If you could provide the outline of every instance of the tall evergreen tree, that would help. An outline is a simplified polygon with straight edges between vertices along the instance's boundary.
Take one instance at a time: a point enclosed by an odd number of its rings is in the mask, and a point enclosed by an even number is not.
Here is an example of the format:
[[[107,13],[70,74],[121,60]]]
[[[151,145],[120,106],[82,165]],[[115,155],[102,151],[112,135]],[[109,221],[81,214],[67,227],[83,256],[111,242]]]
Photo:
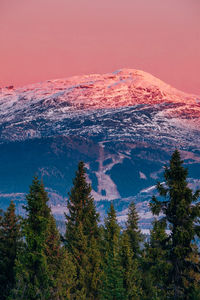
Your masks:
[[[142,295],[143,295],[141,285],[141,269],[139,269],[139,263],[138,259],[134,256],[131,245],[129,236],[128,235],[126,231],[123,233],[121,237],[120,258],[121,263],[123,272],[123,285],[126,292],[126,296],[128,300],[134,300],[141,299]]]
[[[26,299],[33,300],[50,299],[50,277],[48,271],[47,258],[45,254],[46,240],[50,214],[50,210],[47,204],[48,200],[48,197],[43,185],[36,176],[33,180],[29,193],[26,198],[28,204],[24,207],[28,216],[24,221],[23,228],[23,232],[25,239],[25,248],[18,257],[16,269],[16,285],[12,295],[12,299]]]
[[[128,234],[131,245],[131,247],[133,254],[136,259],[136,257],[138,258],[140,254],[140,244],[143,240],[141,232],[138,226],[139,217],[138,216],[134,202],[132,202],[129,207],[128,212],[128,216],[126,224],[126,233]]]
[[[193,276],[199,272],[199,261],[196,263],[190,259],[193,254],[193,246],[195,243],[195,236],[200,237],[200,204],[196,203],[200,195],[200,191],[193,193],[191,189],[188,186],[187,179],[188,173],[187,169],[183,167],[183,162],[181,159],[180,154],[176,149],[171,158],[169,167],[166,167],[164,175],[165,179],[165,185],[158,183],[157,188],[160,194],[164,199],[163,201],[153,197],[151,204],[152,212],[157,215],[162,212],[166,221],[169,223],[171,232],[169,239],[171,246],[169,253],[169,260],[172,264],[172,268],[168,278],[171,291],[172,299],[189,299],[189,291],[193,290],[195,286],[196,276]]]
[[[73,243],[74,232],[76,231],[76,227],[81,223],[83,227],[83,233],[89,237],[93,236],[98,237],[98,223],[99,216],[95,209],[94,200],[91,194],[92,190],[90,184],[87,183],[85,170],[84,163],[80,162],[78,166],[78,170],[77,170],[75,178],[73,181],[73,186],[69,195],[69,199],[67,205],[69,212],[66,216],[66,236],[65,234],[67,246],[70,248]]]
[[[0,221],[0,297],[2,300],[6,299],[14,285],[15,279],[14,270],[15,262],[17,255],[17,253],[20,249],[22,244],[21,237],[21,232],[20,217],[16,216],[15,209],[15,205],[13,201],[11,201],[9,206],[7,210],[2,217]]]
[[[139,218],[136,210],[135,203],[131,202],[130,206],[129,204],[127,223],[126,221],[126,227],[122,235],[121,241],[122,245],[121,250],[122,263],[124,275],[124,286],[127,292],[128,299],[138,299],[142,296],[141,283],[141,269],[139,269],[140,262],[141,256],[140,258],[141,252],[140,245],[143,240],[141,232],[138,225]]]
[[[166,231],[166,223],[163,219],[162,221],[154,220],[153,225],[153,229],[151,230],[150,239],[149,243],[146,243],[144,251],[143,260],[143,288],[145,292],[144,299],[148,299],[151,297],[154,299],[162,299],[162,300],[166,299],[166,284],[169,272],[171,265],[168,261],[168,249],[165,249],[167,244],[168,237]]]
[[[60,235],[56,227],[56,223],[54,217],[50,215],[45,244],[45,248],[44,252],[47,258],[47,263],[50,281],[50,295],[51,299],[62,300],[67,299],[71,299],[72,293],[71,295],[71,290],[73,289],[75,277],[75,268],[73,264],[70,256],[65,247],[61,245]]]
[[[127,299],[126,291],[125,291],[123,279],[124,279],[123,275],[123,270],[121,262],[120,251],[120,228],[117,222],[116,213],[113,204],[111,204],[110,209],[107,217],[105,221],[104,254],[104,266],[103,283],[101,291],[101,298],[99,299],[116,300]]]
[[[99,216],[96,212],[96,209],[94,204],[94,200],[91,194],[91,186],[87,183],[84,163],[80,161],[69,197],[67,205],[69,212],[66,216],[66,228],[65,241],[66,247],[71,255],[76,268],[77,279],[74,291],[76,299],[98,299],[98,291],[100,282],[101,270],[101,260],[99,248],[99,233],[98,222]]]

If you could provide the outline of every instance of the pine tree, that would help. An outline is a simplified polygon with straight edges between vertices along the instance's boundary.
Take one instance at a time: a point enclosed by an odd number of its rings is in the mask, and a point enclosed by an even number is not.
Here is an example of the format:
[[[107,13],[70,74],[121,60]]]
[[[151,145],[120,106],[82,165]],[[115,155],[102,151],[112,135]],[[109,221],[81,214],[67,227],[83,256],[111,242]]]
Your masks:
[[[113,204],[111,203],[110,210],[107,217],[105,221],[104,254],[104,266],[103,283],[101,291],[101,298],[99,299],[116,300],[127,299],[126,292],[123,285],[123,269],[121,264],[120,251],[120,228],[117,222],[116,213]]]
[[[50,281],[50,291],[51,299],[55,299],[59,300],[66,299],[70,299],[71,295],[71,291],[74,285],[75,275],[75,269],[70,256],[65,248],[61,244],[60,235],[56,227],[56,223],[54,217],[50,214],[49,221],[47,232],[47,237],[45,243],[45,248],[44,252],[47,258],[47,263]]]
[[[193,270],[191,270],[190,273],[190,277],[193,281],[194,284],[191,287],[191,289],[189,285],[188,294],[188,299],[196,300],[200,299],[200,272],[196,272]],[[196,246],[198,245],[193,244],[192,246],[192,250],[193,250],[188,259],[191,263],[197,264],[200,265],[199,248]],[[186,286],[188,287],[188,283],[185,281]]]
[[[6,299],[14,285],[15,279],[14,269],[16,257],[17,257],[17,253],[20,249],[22,244],[21,237],[21,230],[20,219],[15,213],[15,205],[13,201],[11,201],[9,206],[7,210],[2,217],[0,221],[0,292],[0,296],[2,300]]]
[[[87,183],[85,170],[83,162],[79,162],[78,168],[69,197],[67,205],[69,212],[66,216],[66,224],[65,245],[71,255],[76,268],[77,279],[75,289],[74,287],[74,292],[76,299],[98,299],[98,291],[100,282],[101,270],[101,260],[99,248],[99,233],[98,222],[99,216],[96,212],[96,210],[93,197],[91,195],[91,186]]]
[[[146,243],[144,251],[143,262],[143,288],[145,291],[145,295],[148,300],[150,296],[155,299],[166,299],[166,286],[167,278],[171,265],[168,261],[168,252],[166,248],[166,244],[168,239],[166,232],[166,222],[163,220],[159,221],[154,219],[153,225],[153,229],[151,230],[149,243]]]
[[[138,226],[138,224],[139,218],[135,207],[135,203],[133,202],[129,205],[128,216],[126,224],[126,233],[128,234],[131,245],[131,247],[134,257],[137,258],[140,256],[140,244],[143,240],[141,232]]]
[[[89,237],[93,236],[98,237],[98,222],[99,216],[96,212],[95,206],[94,204],[94,200],[91,194],[91,186],[87,183],[85,170],[84,163],[80,162],[77,169],[76,176],[73,182],[73,186],[69,195],[69,199],[67,205],[69,212],[66,216],[67,223],[66,224],[66,242],[70,241],[66,246],[70,248],[73,242],[73,237],[76,230],[76,226],[79,226],[80,223],[82,223],[83,229],[84,234]]]
[[[166,220],[169,223],[171,232],[169,239],[171,246],[169,253],[169,260],[172,266],[171,272],[169,272],[169,286],[171,289],[171,294],[173,299],[189,299],[189,291],[194,290],[196,278],[195,274],[198,274],[199,270],[199,262],[190,261],[193,254],[193,246],[195,243],[195,236],[200,237],[199,223],[200,219],[200,204],[196,203],[200,194],[200,190],[194,193],[188,186],[187,179],[188,173],[187,169],[183,167],[183,162],[180,157],[180,153],[176,150],[173,154],[171,158],[169,167],[166,167],[164,175],[165,179],[165,186],[158,182],[157,187],[161,197],[165,197],[163,201],[159,200],[154,197],[151,202],[151,208],[153,213],[157,215],[161,212],[163,213]]]
[[[141,254],[140,245],[143,240],[141,232],[138,226],[139,219],[134,202],[132,202],[129,207],[128,212],[128,216],[125,229],[122,235],[122,247],[121,249],[122,253],[121,255],[122,259],[122,263],[124,275],[124,286],[127,292],[128,299],[138,299],[142,296],[141,283],[141,270],[139,267],[141,258]]]
[[[126,292],[127,299],[131,300],[133,299],[138,300],[136,299],[141,299],[142,295],[141,280],[141,271],[139,268],[139,262],[137,258],[135,258],[132,249],[129,236],[128,235],[126,231],[122,234],[121,240],[120,255],[121,263],[123,271],[123,285]]]
[[[11,299],[27,299],[31,300],[42,299],[50,299],[50,276],[48,269],[47,258],[45,254],[46,240],[50,214],[50,210],[47,204],[48,201],[48,197],[43,184],[35,177],[30,188],[29,194],[26,196],[27,204],[24,208],[27,214],[27,218],[24,221],[23,228],[23,232],[25,239],[25,246],[23,250],[19,255],[16,267],[16,285],[11,297]]]

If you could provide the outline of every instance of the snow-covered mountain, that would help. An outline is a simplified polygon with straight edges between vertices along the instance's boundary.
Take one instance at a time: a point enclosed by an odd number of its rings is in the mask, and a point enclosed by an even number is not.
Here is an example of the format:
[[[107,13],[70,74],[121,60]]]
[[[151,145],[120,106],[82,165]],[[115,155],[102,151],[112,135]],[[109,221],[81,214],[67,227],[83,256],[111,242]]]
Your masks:
[[[134,198],[142,217],[142,227],[146,226],[146,219],[151,219],[148,210],[148,201],[151,196],[150,192],[158,179],[162,179],[163,166],[168,160],[172,151],[176,148],[180,149],[189,169],[191,178],[195,179],[200,178],[199,166],[200,162],[200,97],[181,92],[149,74],[138,70],[123,69],[115,72],[103,75],[95,74],[48,81],[19,88],[15,88],[11,86],[0,89],[0,192],[1,206],[6,206],[10,198],[14,197],[18,203],[23,202],[25,193],[32,177],[36,173],[42,175],[51,197],[52,209],[58,218],[65,208],[65,199],[70,188],[75,169],[80,158],[85,161],[88,172],[88,179],[92,184],[98,209],[103,213],[108,206],[110,200],[115,201],[120,220],[124,219],[128,203]]]
[[[110,139],[113,135],[119,135],[119,131],[114,129],[119,129],[121,121],[127,126],[125,131],[123,127],[123,132],[128,136],[135,131],[135,122],[138,129],[146,127],[147,128],[158,131],[169,128],[171,134],[171,128],[176,127],[190,128],[195,130],[198,124],[200,117],[200,99],[196,96],[192,95],[188,95],[175,89],[149,74],[144,72],[135,70],[124,69],[113,73],[104,75],[91,75],[75,77],[59,80],[54,80],[31,85],[21,88],[15,89],[11,86],[0,90],[0,110],[1,140],[20,140],[29,138],[62,134],[97,135],[105,131],[103,119],[107,121],[109,129],[107,133]],[[122,120],[117,117],[123,112]]]

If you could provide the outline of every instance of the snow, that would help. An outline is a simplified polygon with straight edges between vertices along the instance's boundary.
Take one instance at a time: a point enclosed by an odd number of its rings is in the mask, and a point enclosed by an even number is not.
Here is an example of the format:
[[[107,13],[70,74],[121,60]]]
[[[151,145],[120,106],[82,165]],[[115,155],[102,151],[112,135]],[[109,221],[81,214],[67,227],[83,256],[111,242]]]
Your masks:
[[[78,76],[60,80],[60,79],[29,85],[25,87],[9,90],[5,88],[1,89],[0,99],[0,103],[6,108],[25,106],[45,100],[52,100],[57,99],[65,102],[67,101],[76,107],[82,103],[84,104],[86,108],[104,108],[126,106],[134,105],[138,103],[156,103],[164,100],[170,102],[181,102],[198,104],[197,98],[195,96],[186,94],[173,88],[151,75],[142,71],[125,69],[119,71],[111,74],[100,75],[96,74],[92,75]]]
[[[139,171],[140,180],[141,179],[145,179],[146,181],[147,178],[145,174],[143,172]]]
[[[122,198],[115,183],[109,174],[115,164],[122,164],[125,158],[131,159],[131,152],[137,142],[160,146],[164,149],[173,150],[177,146],[181,149],[183,158],[189,161],[199,163],[200,139],[200,96],[190,95],[179,91],[151,75],[140,70],[122,69],[115,72],[101,75],[97,74],[70,77],[72,78],[50,80],[14,89],[0,88],[0,143],[5,143],[9,141],[19,141],[28,139],[59,135],[66,136],[74,135],[80,137],[94,139],[99,142],[100,150],[98,157],[99,168],[94,171],[98,181],[97,190],[93,195],[96,201],[103,200],[111,201],[117,199],[129,203],[131,199]],[[149,211],[148,195],[155,193],[155,186],[150,186],[143,190],[137,195],[141,201],[136,207],[142,219],[147,222],[152,219],[152,215]],[[106,146],[108,142],[121,143],[124,147],[128,142],[129,148],[121,148],[112,154],[106,152]],[[63,215],[66,206],[52,206],[52,211],[58,215]],[[125,223],[127,216],[127,208],[117,214],[120,223]],[[51,174],[56,175],[58,171],[54,169],[45,168],[40,170],[42,174]],[[141,166],[138,171],[140,179],[144,181],[148,179]],[[150,174],[150,178],[157,179],[163,168]],[[200,187],[199,180],[191,183],[196,188]],[[13,194],[14,198],[23,198],[24,194]],[[10,197],[10,195],[0,194],[0,197]],[[196,153],[192,153],[191,149],[195,149]],[[90,165],[86,164],[87,169],[90,169]],[[105,160],[109,162],[104,164]]]
[[[2,127],[1,140],[20,140],[37,137],[51,135],[53,129],[53,134],[66,135],[71,134],[90,135],[94,136],[106,132],[107,139],[130,139],[134,136],[139,138],[143,135],[145,139],[151,140],[165,138],[171,144],[178,142],[182,145],[182,138],[184,135],[184,143],[194,141],[195,134],[199,134],[200,111],[200,107],[197,96],[189,95],[181,92],[173,88],[149,74],[142,71],[127,69],[123,69],[116,72],[102,75],[96,74],[80,76],[76,76],[65,79],[49,80],[45,82],[38,83],[15,89],[2,88],[0,92],[0,126]],[[79,123],[79,128],[67,125],[71,119]],[[90,124],[84,125],[85,120],[89,120]],[[40,124],[45,122],[45,127]],[[32,123],[36,122],[36,128]],[[120,117],[123,113],[123,119]]]
[[[99,167],[97,172],[95,172],[98,182],[98,190],[97,192],[93,191],[93,195],[96,201],[103,200],[110,200],[119,199],[120,195],[117,189],[117,187],[109,175],[106,174],[107,171],[111,170],[114,165],[118,163],[122,163],[124,156],[120,155],[117,159],[114,155],[105,156],[104,146],[104,142],[100,142],[102,143],[99,143],[100,147],[99,160],[98,158]],[[104,166],[103,162],[108,159],[110,159],[110,163]],[[101,191],[105,191],[105,195],[102,195]]]
[[[156,189],[156,186],[151,186],[151,187],[141,190],[141,193],[147,193],[147,194],[151,192]]]

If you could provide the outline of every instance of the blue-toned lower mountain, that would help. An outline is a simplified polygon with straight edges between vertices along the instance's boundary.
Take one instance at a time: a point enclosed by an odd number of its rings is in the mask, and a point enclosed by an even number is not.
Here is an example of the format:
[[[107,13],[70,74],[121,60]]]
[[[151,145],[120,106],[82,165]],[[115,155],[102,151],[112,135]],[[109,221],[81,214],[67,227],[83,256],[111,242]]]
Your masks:
[[[155,185],[158,180],[162,181],[163,167],[168,161],[172,152],[176,147],[180,150],[183,158],[189,170],[190,185],[195,188],[200,184],[200,105],[199,97],[180,92],[147,73],[135,70],[120,70],[113,73],[102,75],[79,76],[66,79],[49,81],[21,88],[8,87],[0,89],[0,207],[5,208],[11,198],[15,200],[20,211],[33,176],[36,174],[42,177],[50,195],[52,209],[57,219],[63,219],[63,213],[66,209],[66,199],[72,185],[72,180],[79,161],[83,160],[86,164],[88,179],[92,185],[97,207],[103,217],[111,200],[115,203],[119,220],[124,222],[129,202],[135,200],[141,219],[140,223],[143,229],[148,228],[152,218],[148,207],[148,203],[153,193],[156,193]]]

